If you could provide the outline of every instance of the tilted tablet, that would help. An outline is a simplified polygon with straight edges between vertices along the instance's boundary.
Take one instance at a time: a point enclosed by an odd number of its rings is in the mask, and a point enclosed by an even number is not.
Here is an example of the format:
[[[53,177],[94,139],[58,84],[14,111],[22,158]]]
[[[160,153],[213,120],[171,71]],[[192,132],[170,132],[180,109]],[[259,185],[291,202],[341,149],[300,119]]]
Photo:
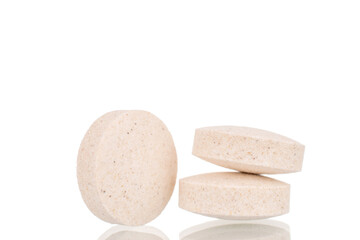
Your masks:
[[[254,128],[230,126],[219,126],[215,127],[208,127],[196,129],[193,148],[193,155],[217,165],[243,172],[262,174],[288,173],[301,171],[304,153],[304,145],[286,137],[270,132]]]
[[[172,137],[164,123],[151,113],[143,111],[114,111],[104,115],[94,122],[86,134],[81,144],[78,155],[77,173],[79,186],[83,199],[90,210],[98,217],[106,222],[128,225],[142,225],[156,218],[162,211],[167,204],[172,194],[176,180],[177,170],[177,157]]]

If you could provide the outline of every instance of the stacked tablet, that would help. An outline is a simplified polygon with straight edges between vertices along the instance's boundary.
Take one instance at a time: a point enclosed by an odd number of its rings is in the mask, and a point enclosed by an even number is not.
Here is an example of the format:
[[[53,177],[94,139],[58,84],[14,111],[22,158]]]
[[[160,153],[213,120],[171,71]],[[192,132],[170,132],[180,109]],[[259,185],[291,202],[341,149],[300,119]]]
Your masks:
[[[180,180],[179,193],[179,206],[184,209],[199,214],[226,219],[251,219],[266,218],[281,215],[289,212],[290,190],[290,185],[286,183],[267,177],[262,176],[259,174],[274,174],[289,173],[301,171],[305,146],[293,140],[275,133],[253,128],[229,126],[219,126],[196,129],[193,150],[193,154],[202,159],[223,167],[238,171],[210,173],[189,177]]]

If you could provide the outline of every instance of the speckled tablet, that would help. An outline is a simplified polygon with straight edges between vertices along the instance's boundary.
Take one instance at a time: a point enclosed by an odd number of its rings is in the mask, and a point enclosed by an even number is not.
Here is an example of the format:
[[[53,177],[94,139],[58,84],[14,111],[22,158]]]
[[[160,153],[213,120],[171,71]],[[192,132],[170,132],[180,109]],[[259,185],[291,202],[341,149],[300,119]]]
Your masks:
[[[98,217],[107,222],[133,226],[145,224],[158,216],[162,211],[171,197],[176,180],[177,168],[177,159],[176,152],[171,135],[163,122],[151,113],[143,111],[115,111],[106,114],[95,121],[86,134],[79,149],[77,171],[79,187],[83,198],[89,209]]]
[[[180,180],[179,191],[179,207],[192,212],[212,217],[224,219],[259,219],[272,217],[288,213],[289,212],[290,190],[290,185],[267,177],[257,175],[234,172],[222,172],[220,173],[213,173],[203,174],[185,178]]]
[[[305,147],[301,144],[291,139],[271,132],[253,128],[230,126],[219,126],[215,127],[208,127],[196,129],[193,148],[193,155],[217,165],[243,172],[262,174],[288,173],[301,171]]]

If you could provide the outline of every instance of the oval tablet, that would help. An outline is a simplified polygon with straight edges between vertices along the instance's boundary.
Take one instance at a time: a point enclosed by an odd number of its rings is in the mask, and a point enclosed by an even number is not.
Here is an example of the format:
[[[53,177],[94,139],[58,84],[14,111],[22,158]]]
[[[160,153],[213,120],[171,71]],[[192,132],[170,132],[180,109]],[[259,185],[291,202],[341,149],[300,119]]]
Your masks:
[[[149,112],[141,111],[115,111],[106,114],[95,121],[86,134],[81,144],[78,155],[77,173],[79,186],[83,199],[90,210],[98,217],[107,222],[128,225],[142,225],[156,218],[162,211],[171,197],[176,180],[177,168],[177,157],[172,137],[163,122]]]
[[[185,178],[180,180],[179,191],[179,207],[192,212],[212,217],[224,219],[257,219],[273,217],[284,214],[289,212],[290,190],[290,185],[267,177],[256,175],[234,172],[222,172],[220,173],[213,173],[203,174]]]
[[[193,155],[217,165],[243,172],[262,174],[288,173],[301,171],[305,147],[299,143],[286,137],[270,132],[253,128],[230,126],[219,126],[215,127],[209,127],[196,129],[193,148]]]

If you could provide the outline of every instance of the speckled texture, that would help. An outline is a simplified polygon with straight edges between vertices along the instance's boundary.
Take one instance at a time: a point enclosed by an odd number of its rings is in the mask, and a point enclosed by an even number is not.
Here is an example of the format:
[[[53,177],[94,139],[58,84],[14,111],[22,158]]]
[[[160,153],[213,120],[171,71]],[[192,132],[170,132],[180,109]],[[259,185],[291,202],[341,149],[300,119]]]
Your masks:
[[[208,216],[226,219],[256,219],[267,218],[289,213],[290,189],[290,185],[270,178],[257,175],[234,172],[222,172],[220,173],[211,173],[198,175],[186,178],[180,180],[179,191],[179,207],[192,212]]]
[[[196,129],[193,148],[193,155],[217,165],[243,172],[261,174],[265,174],[288,173],[301,171],[305,146],[291,139],[271,132],[253,128],[230,126],[219,126],[215,127],[209,127]]]
[[[83,199],[90,210],[98,217],[107,222],[133,226],[145,224],[158,216],[164,208],[171,197],[176,180],[177,168],[177,159],[176,152],[171,135],[164,124],[155,116],[148,112],[142,111],[114,111],[104,115],[94,122],[86,134],[81,144],[78,155],[77,173],[79,186]]]

